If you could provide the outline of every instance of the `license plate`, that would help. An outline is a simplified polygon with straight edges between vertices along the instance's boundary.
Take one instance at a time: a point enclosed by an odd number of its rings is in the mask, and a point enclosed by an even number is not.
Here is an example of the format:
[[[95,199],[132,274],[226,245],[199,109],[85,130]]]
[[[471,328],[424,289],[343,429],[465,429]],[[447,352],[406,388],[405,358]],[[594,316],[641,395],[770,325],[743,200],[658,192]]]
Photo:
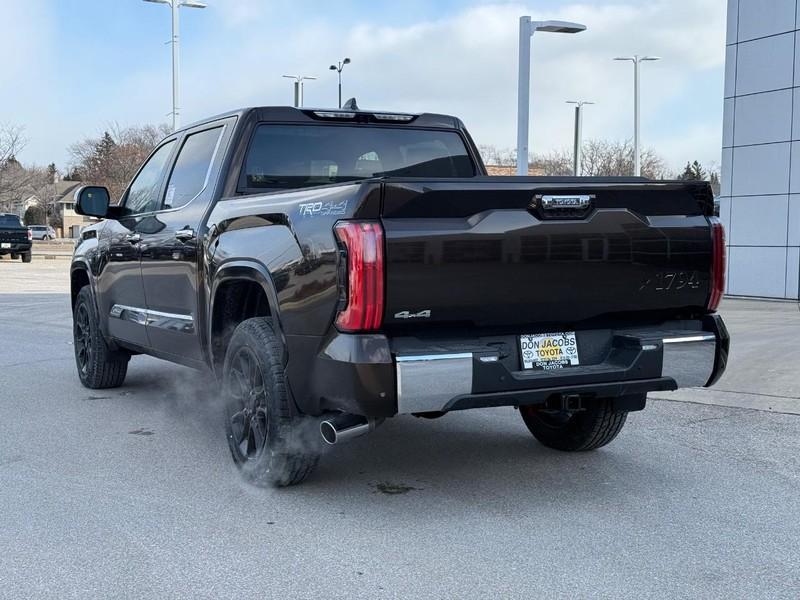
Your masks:
[[[524,369],[552,370],[579,365],[579,358],[575,332],[552,333],[525,335],[520,335],[520,347]]]
[[[11,244],[9,243],[0,243],[0,248],[10,248],[11,246]]]

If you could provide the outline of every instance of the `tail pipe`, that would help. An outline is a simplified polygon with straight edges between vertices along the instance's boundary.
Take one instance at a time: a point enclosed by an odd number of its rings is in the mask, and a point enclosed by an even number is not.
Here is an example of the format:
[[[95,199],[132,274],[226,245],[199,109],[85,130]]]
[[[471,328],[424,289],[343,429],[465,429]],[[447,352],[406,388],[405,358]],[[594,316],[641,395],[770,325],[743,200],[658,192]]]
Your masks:
[[[320,424],[320,432],[324,441],[331,445],[347,441],[371,432],[384,420],[382,419],[368,418],[363,416],[341,413],[330,417],[324,420]]]

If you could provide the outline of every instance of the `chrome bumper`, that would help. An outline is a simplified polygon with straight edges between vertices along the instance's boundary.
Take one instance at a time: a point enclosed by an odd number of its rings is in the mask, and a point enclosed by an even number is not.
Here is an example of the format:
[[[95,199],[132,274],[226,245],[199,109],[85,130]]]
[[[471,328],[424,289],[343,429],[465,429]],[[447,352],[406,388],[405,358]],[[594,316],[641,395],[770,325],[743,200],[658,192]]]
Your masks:
[[[475,367],[475,355],[469,352],[463,353],[417,355],[400,355],[396,357],[397,402],[398,414],[444,411],[455,398],[472,395],[473,372]],[[672,378],[678,388],[705,386],[714,374],[717,345],[717,338],[713,332],[687,332],[687,335],[671,335],[642,345],[641,352],[662,352],[661,378]],[[546,379],[540,382],[546,388]],[[479,357],[482,363],[487,357]]]
[[[441,411],[454,397],[472,393],[473,353],[458,353],[453,354],[398,356],[396,364],[398,414]]]
[[[712,333],[703,333],[696,335],[666,338],[662,339],[663,347],[662,376],[674,378],[678,388],[695,387],[702,387],[709,381],[714,370],[716,351],[716,336]]]

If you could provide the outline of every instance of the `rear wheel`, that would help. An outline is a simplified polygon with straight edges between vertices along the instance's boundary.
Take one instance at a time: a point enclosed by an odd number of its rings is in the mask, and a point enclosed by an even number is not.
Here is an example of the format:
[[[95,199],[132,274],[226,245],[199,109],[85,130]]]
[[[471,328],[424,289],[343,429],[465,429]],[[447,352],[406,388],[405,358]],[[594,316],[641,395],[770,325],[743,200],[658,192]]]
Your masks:
[[[230,450],[234,460],[247,480],[257,485],[287,486],[302,482],[314,469],[319,459],[320,447],[319,433],[314,419],[295,414],[285,379],[282,344],[273,327],[271,318],[251,318],[238,325],[227,348],[223,370],[223,392],[226,410],[226,432]]]
[[[627,411],[615,410],[613,400],[602,400],[595,406],[579,411],[557,411],[535,406],[520,406],[520,413],[528,429],[539,442],[548,447],[564,451],[588,451],[602,447],[614,440],[621,430],[627,420]]]
[[[19,254],[15,253],[11,253],[11,255],[10,255],[12,260],[15,260],[19,258]]]
[[[73,317],[74,351],[80,380],[83,385],[91,389],[111,388],[120,386],[124,381],[130,356],[126,351],[112,351],[106,343],[99,328],[99,324],[89,287],[82,287],[76,299]]]
[[[32,253],[30,252],[26,252],[21,255],[23,264],[24,263],[30,263],[32,260]]]

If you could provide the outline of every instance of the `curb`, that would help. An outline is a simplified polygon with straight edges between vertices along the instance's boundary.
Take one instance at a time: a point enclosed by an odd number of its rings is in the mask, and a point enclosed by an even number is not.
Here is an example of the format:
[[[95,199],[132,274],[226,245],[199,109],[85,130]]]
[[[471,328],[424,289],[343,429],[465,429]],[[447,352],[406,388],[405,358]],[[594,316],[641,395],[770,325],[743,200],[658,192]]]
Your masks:
[[[54,260],[61,259],[72,260],[72,254],[41,254],[33,253],[32,256],[33,259],[48,260]]]

